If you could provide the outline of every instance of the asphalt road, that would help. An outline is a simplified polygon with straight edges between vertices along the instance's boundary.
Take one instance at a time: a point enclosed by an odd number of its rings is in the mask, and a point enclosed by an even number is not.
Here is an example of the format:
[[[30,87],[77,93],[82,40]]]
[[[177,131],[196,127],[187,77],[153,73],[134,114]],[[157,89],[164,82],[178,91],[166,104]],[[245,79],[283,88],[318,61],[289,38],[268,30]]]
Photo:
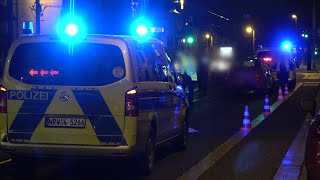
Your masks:
[[[170,145],[162,147],[157,153],[157,163],[153,173],[147,177],[142,177],[139,173],[134,161],[125,159],[117,160],[108,160],[94,159],[90,160],[80,159],[41,159],[29,159],[18,162],[10,162],[0,166],[0,179],[18,179],[28,177],[33,178],[58,179],[69,179],[90,178],[99,179],[103,177],[105,179],[175,179],[196,164],[210,152],[223,143],[241,128],[243,116],[243,112],[245,105],[249,106],[251,117],[255,117],[263,111],[264,95],[254,94],[229,94],[225,92],[222,86],[216,86],[212,85],[209,90],[208,96],[197,101],[194,105],[191,115],[190,127],[199,132],[190,133],[190,141],[188,149],[184,151],[177,151],[170,147]],[[275,101],[277,93],[269,94],[271,103]]]
[[[262,179],[273,179],[279,167],[293,140],[304,122],[306,113],[301,112],[299,105],[301,98],[309,98],[314,99],[319,89],[319,85],[304,85],[291,97],[277,109],[273,113],[248,135],[245,139],[229,152],[213,166],[206,171],[199,179],[203,180],[208,179],[230,179],[249,180]]]

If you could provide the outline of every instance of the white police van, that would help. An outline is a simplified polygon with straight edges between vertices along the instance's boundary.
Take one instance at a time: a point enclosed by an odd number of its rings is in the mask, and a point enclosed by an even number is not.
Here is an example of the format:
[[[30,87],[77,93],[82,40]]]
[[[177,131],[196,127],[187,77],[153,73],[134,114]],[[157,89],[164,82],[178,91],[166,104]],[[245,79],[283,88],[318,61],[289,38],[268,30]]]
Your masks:
[[[160,145],[166,142],[173,142],[177,146],[184,148],[187,146],[188,134],[188,107],[183,90],[179,85],[172,61],[166,48],[161,41],[151,38],[144,41],[140,41],[132,37],[122,36],[96,35],[89,35],[84,39],[71,44],[65,42],[54,35],[37,35],[18,38],[12,45],[7,56],[2,79],[0,83],[0,150],[9,153],[14,157],[25,156],[39,157],[48,156],[73,156],[90,157],[131,156],[137,155],[146,172],[150,172],[154,164],[155,149]]]

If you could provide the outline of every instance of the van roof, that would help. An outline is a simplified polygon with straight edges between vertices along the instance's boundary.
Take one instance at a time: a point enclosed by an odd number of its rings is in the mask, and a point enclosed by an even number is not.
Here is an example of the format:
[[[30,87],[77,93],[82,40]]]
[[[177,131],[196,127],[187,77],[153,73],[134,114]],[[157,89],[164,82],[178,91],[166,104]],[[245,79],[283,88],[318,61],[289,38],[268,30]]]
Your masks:
[[[89,38],[97,38],[116,39],[123,40],[127,42],[140,42],[139,40],[140,39],[134,36],[124,35],[117,35],[99,34],[88,34],[87,36],[86,34],[86,39]],[[26,39],[30,40],[31,39],[39,40],[39,39],[58,40],[59,38],[60,37],[56,34],[47,34],[43,35],[42,34],[38,35],[30,35],[26,36],[26,35],[21,36],[16,40],[20,41]],[[146,43],[159,43],[163,44],[163,42],[158,39],[152,37],[150,38],[144,38],[141,42]]]

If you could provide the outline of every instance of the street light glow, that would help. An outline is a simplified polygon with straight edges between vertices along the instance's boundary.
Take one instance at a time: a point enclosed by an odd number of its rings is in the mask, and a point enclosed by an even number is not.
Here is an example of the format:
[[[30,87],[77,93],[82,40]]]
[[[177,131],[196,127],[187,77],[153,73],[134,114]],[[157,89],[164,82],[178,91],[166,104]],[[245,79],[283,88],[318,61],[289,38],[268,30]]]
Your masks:
[[[206,39],[209,39],[211,37],[210,34],[207,33],[205,36]]]
[[[248,33],[252,33],[253,32],[253,28],[250,26],[249,25],[246,29],[247,34]]]
[[[184,2],[185,4],[184,0],[180,0],[181,7],[180,7],[182,11],[184,8]]]
[[[296,14],[292,14],[292,16],[291,16],[293,19],[297,19],[297,15]]]

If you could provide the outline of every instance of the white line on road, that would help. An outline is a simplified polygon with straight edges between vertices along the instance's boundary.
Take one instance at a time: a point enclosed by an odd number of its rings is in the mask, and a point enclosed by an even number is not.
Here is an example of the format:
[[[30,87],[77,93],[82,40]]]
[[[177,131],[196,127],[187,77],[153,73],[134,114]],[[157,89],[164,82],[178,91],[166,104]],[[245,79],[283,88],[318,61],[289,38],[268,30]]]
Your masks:
[[[254,119],[251,123],[252,125],[252,129],[248,131],[241,130],[239,131],[224,143],[212,151],[210,153],[194,166],[186,172],[181,176],[176,179],[181,180],[192,180],[197,179],[208,169],[216,163],[226,154],[234,147],[238,144],[256,127],[262,122],[266,119],[265,118],[263,114],[260,114],[259,116]],[[271,113],[277,109],[280,105],[282,103],[276,102],[270,108]],[[296,87],[293,91],[294,92],[290,93],[289,97],[297,91],[302,85],[302,83],[298,83]],[[285,102],[286,98],[283,102]]]
[[[305,143],[307,138],[308,128],[308,122],[306,122],[300,129],[292,144],[286,154],[275,176],[274,175],[274,180],[282,180],[299,179],[300,173],[302,169],[304,160],[305,147]]]
[[[8,159],[8,160],[1,161],[0,164],[1,165],[3,165],[4,164],[12,161],[12,159]]]

